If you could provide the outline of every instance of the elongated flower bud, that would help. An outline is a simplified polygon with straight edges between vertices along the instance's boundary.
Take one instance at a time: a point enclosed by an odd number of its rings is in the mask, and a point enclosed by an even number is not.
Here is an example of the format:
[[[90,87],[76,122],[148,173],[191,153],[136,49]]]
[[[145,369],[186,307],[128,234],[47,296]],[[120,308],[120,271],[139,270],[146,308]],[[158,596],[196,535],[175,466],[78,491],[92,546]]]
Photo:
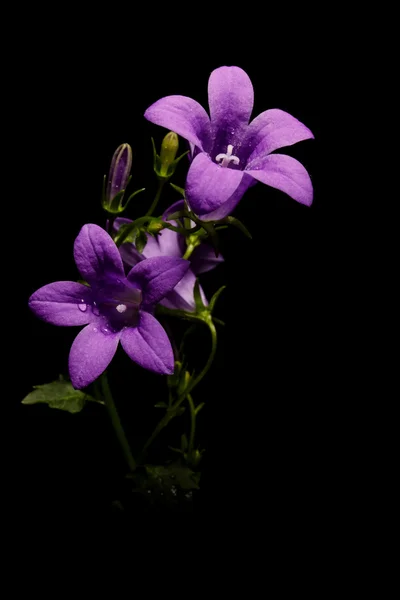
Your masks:
[[[107,185],[106,195],[105,196],[106,202],[110,205],[116,195],[126,188],[127,183],[129,179],[132,163],[132,151],[130,145],[125,143],[119,146],[115,152],[111,163]]]
[[[179,146],[179,142],[177,134],[171,131],[164,138],[161,145],[160,160],[160,171],[161,175],[165,176],[169,175],[170,166],[174,161],[178,151]]]

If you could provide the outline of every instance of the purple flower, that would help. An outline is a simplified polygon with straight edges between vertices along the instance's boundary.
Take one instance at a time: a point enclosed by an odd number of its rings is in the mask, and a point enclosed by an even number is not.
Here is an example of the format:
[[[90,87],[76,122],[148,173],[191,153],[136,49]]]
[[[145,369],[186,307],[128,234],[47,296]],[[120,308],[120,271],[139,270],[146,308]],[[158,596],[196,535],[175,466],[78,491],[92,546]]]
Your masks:
[[[174,131],[190,142],[193,159],[186,180],[186,196],[191,209],[204,220],[218,220],[230,214],[247,189],[258,181],[281,190],[302,204],[311,205],[313,198],[313,190],[310,178],[304,167],[295,159],[286,155],[271,153],[276,150],[315,137],[308,128],[289,114],[279,109],[266,110],[249,123],[253,105],[253,86],[247,74],[241,68],[224,66],[213,71],[210,76],[208,86],[210,117],[201,105],[189,97],[174,95],[160,99],[147,109],[144,116],[150,121]]]
[[[190,258],[190,267],[174,289],[168,293],[160,303],[168,308],[177,309],[193,312],[196,310],[193,291],[197,275],[210,271],[223,261],[222,256],[216,257],[214,249],[208,244],[200,244],[193,252]],[[155,237],[147,234],[147,242],[141,254],[132,243],[121,244],[120,251],[124,263],[131,267],[146,259],[153,259],[157,257],[167,256],[177,258],[182,257],[185,252],[185,242],[183,236],[169,229],[164,229]],[[163,218],[184,208],[184,201],[180,200],[165,211]],[[121,225],[133,222],[125,218],[117,218],[114,223],[114,227],[117,231]],[[200,285],[200,292],[204,305],[209,304]],[[168,221],[174,225],[178,225],[173,221]]]
[[[160,374],[171,374],[174,369],[174,359],[170,342],[163,328],[152,314],[154,305],[173,289],[189,268],[189,262],[177,257],[156,257],[140,262],[125,276],[122,260],[118,249],[110,236],[96,224],[87,224],[81,230],[74,243],[74,259],[82,277],[91,287],[76,282],[62,281],[49,284],[36,291],[29,300],[29,306],[35,314],[46,322],[61,326],[86,325],[73,342],[69,357],[69,371],[73,386],[78,389],[86,387],[102,374],[114,357],[119,341],[129,357],[143,367]]]

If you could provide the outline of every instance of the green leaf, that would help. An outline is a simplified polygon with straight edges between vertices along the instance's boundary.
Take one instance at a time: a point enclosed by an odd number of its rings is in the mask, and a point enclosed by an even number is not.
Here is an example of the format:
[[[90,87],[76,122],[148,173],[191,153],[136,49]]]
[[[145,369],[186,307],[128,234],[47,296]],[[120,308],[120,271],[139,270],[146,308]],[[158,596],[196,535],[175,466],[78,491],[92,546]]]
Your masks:
[[[41,403],[47,404],[50,408],[54,408],[72,413],[80,412],[84,407],[87,401],[97,402],[103,404],[104,403],[85,393],[79,390],[75,390],[70,382],[62,380],[58,380],[44,385],[34,386],[34,390],[23,399],[22,403],[26,405]]]
[[[185,193],[184,189],[172,183],[170,183],[171,187],[181,195],[182,195],[183,198],[185,198]]]
[[[213,313],[215,306],[216,303],[220,295],[226,287],[225,285],[224,285],[216,291],[214,295],[213,295],[209,304],[209,310],[212,314]]]
[[[202,401],[195,409],[195,414],[196,416],[205,405],[204,401],[203,403]]]
[[[243,223],[236,218],[231,216],[229,216],[219,221],[219,223],[227,223],[228,225],[232,225],[236,227],[242,231],[249,239],[253,239],[250,233]]]
[[[182,434],[181,439],[181,447],[182,451],[186,451],[188,447],[188,442],[186,434]]]
[[[141,253],[145,247],[147,243],[147,238],[146,234],[142,229],[137,236],[135,242],[136,249]]]
[[[197,312],[201,312],[203,310],[204,306],[201,296],[200,291],[200,287],[198,278],[196,278],[196,280],[193,293],[194,293],[194,297],[196,309]]]
[[[145,465],[146,472],[151,479],[159,484],[160,487],[169,487],[175,484],[183,490],[199,489],[199,485],[200,473],[192,471],[189,467],[182,465],[179,461],[166,466],[161,466]]]
[[[165,402],[159,402],[154,405],[154,406],[158,408],[168,408],[168,404]]]

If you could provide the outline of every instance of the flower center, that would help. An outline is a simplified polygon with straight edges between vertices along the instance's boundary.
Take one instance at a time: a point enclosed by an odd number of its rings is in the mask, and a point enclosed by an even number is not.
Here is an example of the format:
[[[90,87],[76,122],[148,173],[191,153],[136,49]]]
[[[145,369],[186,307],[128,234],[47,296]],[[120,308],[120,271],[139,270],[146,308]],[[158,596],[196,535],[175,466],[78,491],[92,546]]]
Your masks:
[[[82,299],[78,304],[78,309],[82,312],[86,312],[89,305],[94,315],[99,316],[102,323],[101,330],[104,333],[119,331],[124,327],[134,325],[137,320],[142,300],[142,294],[141,290],[119,285],[121,282],[116,285],[107,286],[101,290],[97,290],[96,296],[96,300],[88,304]]]
[[[217,155],[215,159],[216,162],[219,163],[222,161],[220,166],[222,167],[226,167],[231,163],[229,162],[233,162],[233,164],[238,165],[240,161],[238,157],[232,155],[233,149],[233,145],[228,145],[226,154],[222,153]]]

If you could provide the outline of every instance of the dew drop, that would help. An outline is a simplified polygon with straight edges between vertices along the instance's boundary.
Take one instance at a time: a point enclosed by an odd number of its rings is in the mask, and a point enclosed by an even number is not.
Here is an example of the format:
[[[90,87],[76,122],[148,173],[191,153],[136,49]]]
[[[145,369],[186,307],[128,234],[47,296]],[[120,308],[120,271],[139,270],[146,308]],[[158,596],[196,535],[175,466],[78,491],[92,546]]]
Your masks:
[[[87,304],[85,303],[84,299],[81,299],[79,304],[78,305],[78,309],[82,312],[86,312],[87,308]]]
[[[95,314],[97,316],[101,315],[100,314],[100,312],[96,302],[93,302],[92,310],[93,314]]]
[[[175,496],[177,495],[177,488],[174,486],[172,486],[171,489],[172,494]]]
[[[127,310],[127,306],[124,304],[120,304],[116,306],[116,310],[120,313],[122,314],[123,313]]]

